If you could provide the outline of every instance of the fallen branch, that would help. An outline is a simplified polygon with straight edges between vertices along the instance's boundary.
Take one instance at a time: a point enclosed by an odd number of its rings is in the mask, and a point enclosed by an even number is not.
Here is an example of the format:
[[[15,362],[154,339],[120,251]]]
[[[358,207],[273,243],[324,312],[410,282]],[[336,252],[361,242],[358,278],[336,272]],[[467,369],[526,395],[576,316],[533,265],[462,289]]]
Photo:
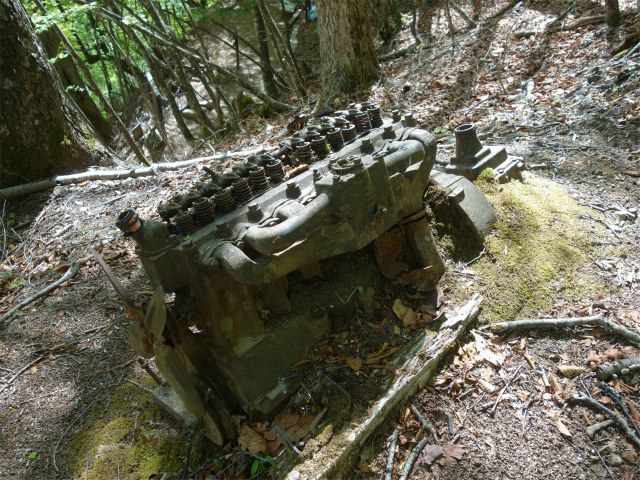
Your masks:
[[[640,448],[640,440],[634,433],[623,419],[615,412],[609,409],[595,400],[585,395],[576,394],[569,399],[569,403],[587,406],[606,414],[618,425],[632,443],[638,448]]]
[[[619,53],[632,47],[637,43],[640,42],[640,31],[636,31],[625,38],[625,40],[612,49],[611,54],[613,57]]]
[[[58,185],[62,185],[74,183],[81,183],[86,181],[109,180],[119,180],[154,175],[158,172],[176,170],[207,161],[222,160],[234,157],[243,157],[263,153],[268,150],[262,147],[256,149],[237,152],[230,152],[176,162],[156,164],[150,167],[122,170],[100,170],[84,172],[79,174],[57,176],[51,179],[0,189],[0,200],[13,198],[49,189]]]
[[[422,428],[426,434],[431,433],[436,443],[439,443],[439,440],[436,431],[431,424],[427,422],[414,405],[411,405],[410,409],[416,418],[420,423]]]
[[[379,62],[399,58],[409,53],[420,45],[416,41],[407,47],[399,50],[378,56],[377,58]]]
[[[393,432],[389,439],[389,451],[387,460],[386,469],[385,480],[392,480],[393,464],[394,462],[398,439],[399,438],[400,430],[396,428]]]
[[[78,272],[81,266],[80,262],[73,262],[67,272],[59,279],[30,297],[29,297],[5,313],[0,319],[0,326],[12,316],[16,312],[27,305],[42,297],[47,295],[56,289],[56,288],[75,276]]]
[[[501,9],[493,15],[487,18],[487,20],[499,19],[503,16],[511,9],[521,2],[523,0],[513,0],[506,5]]]
[[[615,375],[625,374],[636,370],[640,370],[640,356],[639,356],[618,360],[613,362],[597,366],[596,371],[598,379],[604,381]]]
[[[632,343],[640,346],[640,335],[604,318],[603,314],[599,314],[594,316],[577,318],[545,319],[536,319],[515,321],[492,324],[490,329],[494,333],[502,333],[515,330],[530,329],[556,329],[594,324],[623,337]]]
[[[32,366],[44,359],[46,355],[42,355],[24,367],[19,371],[1,388],[0,389],[0,393],[1,393],[13,383],[18,377]]]
[[[428,443],[430,439],[426,434],[416,445],[404,466],[404,473],[401,478],[401,480],[408,480],[412,473],[413,467],[423,449],[425,448]]]
[[[470,18],[453,0],[449,0],[449,3],[452,8],[463,18],[468,25],[469,27],[473,29],[477,27],[477,23]]]
[[[636,435],[640,437],[640,429],[634,420],[625,402],[620,395],[614,388],[602,381],[601,381],[599,386],[607,396],[608,396],[615,402],[631,424]]]
[[[587,435],[591,438],[599,431],[605,428],[614,424],[615,422],[610,419],[587,427],[586,431]]]
[[[382,399],[360,416],[353,418],[351,423],[357,427],[336,434],[330,441],[332,454],[330,458],[323,456],[320,471],[317,467],[319,458],[314,458],[318,455],[310,454],[308,459],[289,473],[290,478],[305,478],[316,479],[333,478],[341,463],[347,459],[354,451],[358,451],[369,437],[404,402],[419,389],[419,384],[428,381],[435,372],[440,362],[453,349],[468,326],[477,317],[483,297],[475,293],[467,304],[456,309],[441,326],[436,336],[427,335],[417,339],[408,355],[409,360],[400,369],[406,373],[397,378],[388,392]],[[326,452],[328,448],[322,448],[318,452]]]

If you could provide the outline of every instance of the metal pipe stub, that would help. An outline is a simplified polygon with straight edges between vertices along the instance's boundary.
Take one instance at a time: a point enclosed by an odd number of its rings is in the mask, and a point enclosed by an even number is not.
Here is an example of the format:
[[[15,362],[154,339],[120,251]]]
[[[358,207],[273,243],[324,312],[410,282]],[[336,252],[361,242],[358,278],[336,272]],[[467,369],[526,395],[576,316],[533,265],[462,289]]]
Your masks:
[[[456,147],[455,156],[450,159],[450,163],[445,168],[446,173],[460,175],[472,181],[476,179],[481,172],[487,168],[491,168],[500,173],[496,173],[496,180],[504,182],[511,178],[521,178],[520,172],[525,169],[524,163],[520,157],[512,157],[508,155],[504,146],[483,146],[478,137],[474,124],[464,124],[457,127],[454,131],[456,139]]]

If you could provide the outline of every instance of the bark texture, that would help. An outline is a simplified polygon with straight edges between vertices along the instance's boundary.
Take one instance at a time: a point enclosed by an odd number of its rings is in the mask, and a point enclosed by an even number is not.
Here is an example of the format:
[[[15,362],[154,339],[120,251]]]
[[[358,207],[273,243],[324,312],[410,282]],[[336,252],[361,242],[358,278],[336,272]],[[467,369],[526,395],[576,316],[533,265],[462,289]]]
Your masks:
[[[606,22],[610,29],[614,29],[622,24],[624,19],[621,12],[620,12],[618,0],[606,0]]]
[[[321,65],[322,89],[320,100],[316,106],[316,111],[326,107],[334,100],[337,93],[365,87],[379,78],[380,70],[374,46],[369,18],[367,0],[344,0],[339,2],[332,0],[318,0],[317,4]]]
[[[77,120],[76,114],[65,104],[64,97],[43,47],[21,3],[15,0],[0,0],[0,186],[5,187],[18,184],[59,173],[65,173],[95,162],[100,152],[89,147],[78,128],[71,124],[70,118]]]

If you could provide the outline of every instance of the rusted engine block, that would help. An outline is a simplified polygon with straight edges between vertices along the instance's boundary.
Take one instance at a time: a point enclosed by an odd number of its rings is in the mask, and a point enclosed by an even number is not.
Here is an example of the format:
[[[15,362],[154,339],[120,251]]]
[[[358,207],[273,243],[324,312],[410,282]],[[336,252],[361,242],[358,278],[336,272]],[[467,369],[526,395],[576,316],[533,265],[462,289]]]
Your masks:
[[[440,273],[445,271],[424,215],[423,197],[435,159],[436,143],[432,134],[418,128],[410,115],[383,122],[378,107],[366,105],[345,111],[343,116],[325,118],[295,135],[276,153],[283,161],[267,155],[252,158],[232,171],[215,176],[211,182],[198,184],[196,192],[175,197],[172,202],[158,207],[165,222],[140,219],[133,209],[119,214],[116,225],[136,242],[136,252],[156,292],[145,312],[123,298],[135,321],[129,328],[129,342],[136,352],[148,358],[155,356],[157,365],[188,409],[203,420],[204,432],[219,445],[236,433],[232,414],[270,413],[298,388],[300,380],[291,374],[291,366],[304,359],[315,341],[329,330],[331,320],[322,308],[273,328],[266,328],[255,302],[258,297],[267,310],[290,310],[287,274],[300,268],[305,275],[318,270],[318,260],[361,249],[401,221],[417,260],[423,267],[435,265]],[[299,161],[310,167],[287,182],[282,165],[295,149]],[[166,307],[164,297],[168,293],[176,294],[173,303]]]

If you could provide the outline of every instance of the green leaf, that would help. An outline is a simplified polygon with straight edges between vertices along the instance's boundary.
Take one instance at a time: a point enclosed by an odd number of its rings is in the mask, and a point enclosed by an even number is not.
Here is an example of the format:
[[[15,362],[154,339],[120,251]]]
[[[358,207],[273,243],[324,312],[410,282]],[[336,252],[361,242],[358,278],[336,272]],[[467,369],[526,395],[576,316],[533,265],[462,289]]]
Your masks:
[[[259,468],[261,463],[259,459],[255,459],[251,467],[251,476],[254,476],[257,472]]]
[[[28,459],[33,459],[39,454],[35,451],[33,452],[28,455]]]

